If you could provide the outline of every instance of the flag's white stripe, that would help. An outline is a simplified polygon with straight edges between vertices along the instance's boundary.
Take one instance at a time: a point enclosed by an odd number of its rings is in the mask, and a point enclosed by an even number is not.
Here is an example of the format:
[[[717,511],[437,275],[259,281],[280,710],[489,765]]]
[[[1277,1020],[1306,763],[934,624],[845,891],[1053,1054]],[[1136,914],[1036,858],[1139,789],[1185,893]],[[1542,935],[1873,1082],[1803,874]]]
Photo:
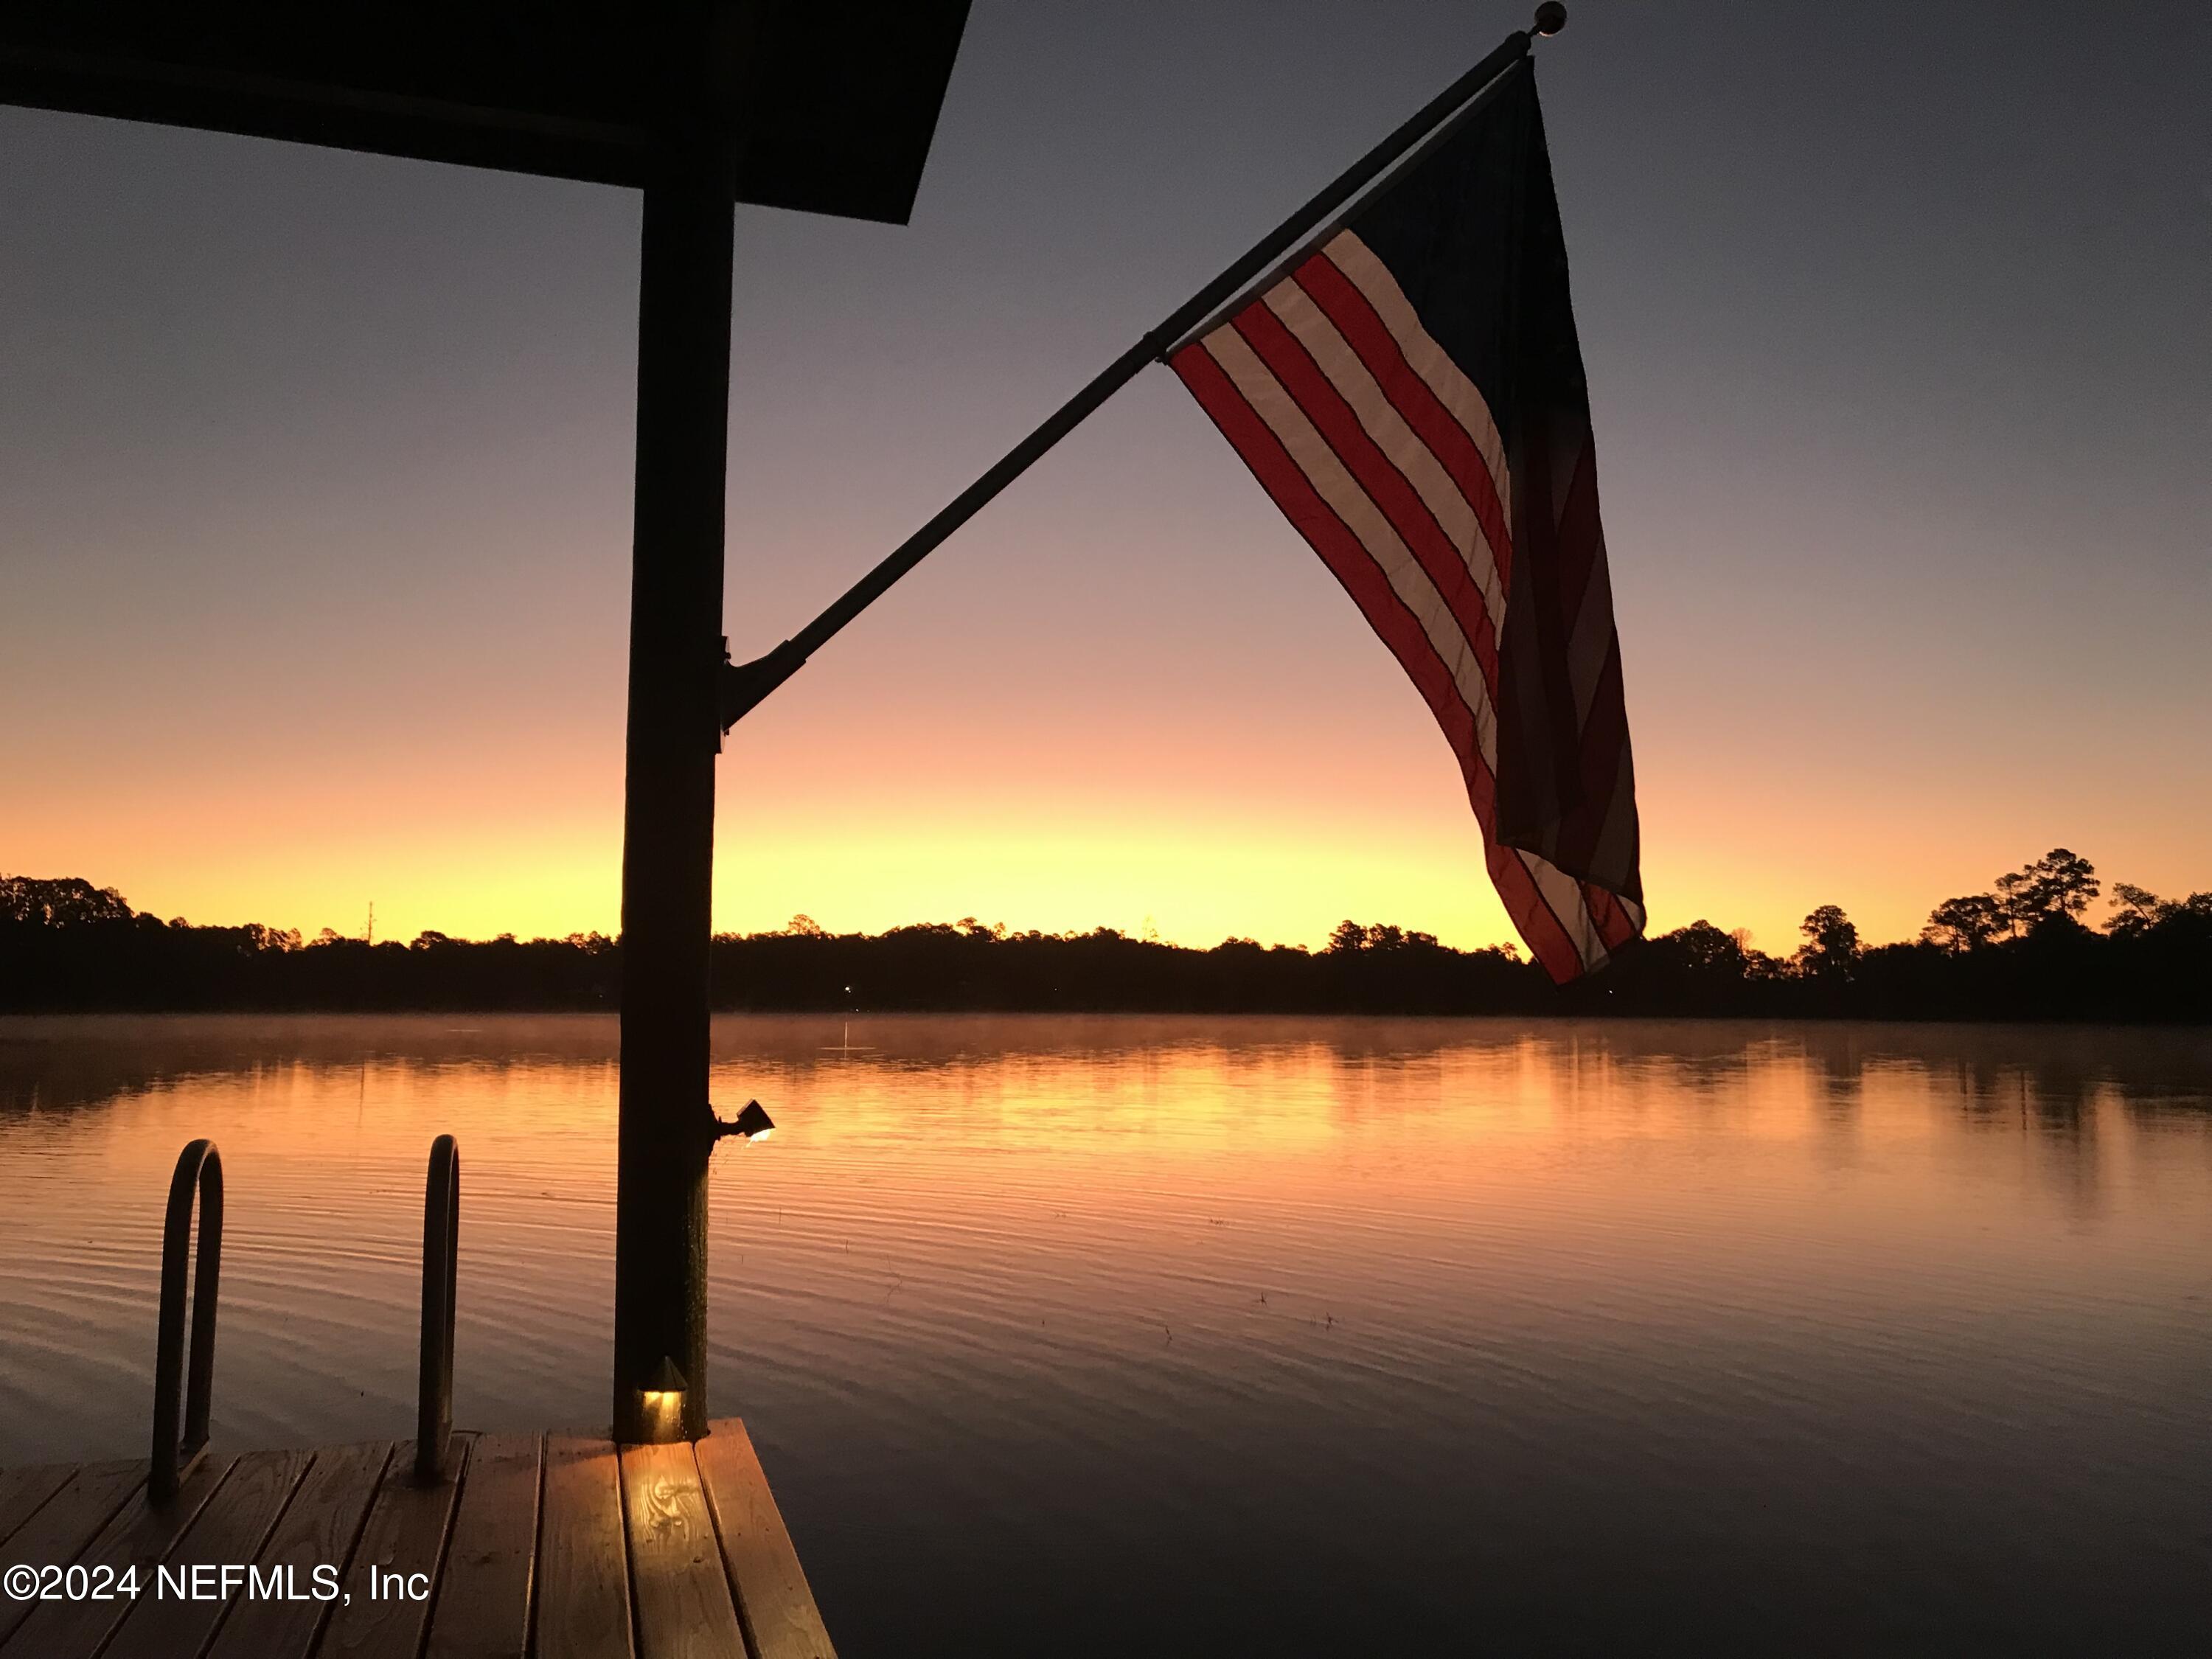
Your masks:
[[[1413,306],[1389,270],[1355,234],[1346,229],[1330,240],[1322,250],[1369,301],[1413,368],[1474,440],[1487,467],[1507,523],[1511,524],[1511,486],[1501,437],[1484,397],[1466,374],[1423,326]]]
[[[1586,970],[1593,970],[1609,957],[1581,883],[1536,854],[1514,848],[1565,931]]]
[[[1264,295],[1264,302],[1311,356],[1321,373],[1346,400],[1368,436],[1407,478],[1458,554],[1483,598],[1494,639],[1503,636],[1504,599],[1493,554],[1474,507],[1434,452],[1417,435],[1338,327],[1295,280],[1286,280]]]
[[[1420,625],[1472,713],[1481,759],[1494,776],[1496,763],[1496,721],[1489,691],[1471,642],[1426,572],[1293,398],[1235,328],[1225,326],[1204,337],[1202,344],[1329,507],[1345,522]]]

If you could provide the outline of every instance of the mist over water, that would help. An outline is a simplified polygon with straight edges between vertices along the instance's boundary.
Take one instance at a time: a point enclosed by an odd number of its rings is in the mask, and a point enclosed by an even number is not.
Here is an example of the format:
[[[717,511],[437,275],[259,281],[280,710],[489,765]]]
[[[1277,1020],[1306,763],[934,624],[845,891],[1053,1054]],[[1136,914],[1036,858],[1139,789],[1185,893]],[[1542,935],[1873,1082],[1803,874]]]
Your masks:
[[[956,1654],[1560,1650],[2202,1650],[2212,1632],[2212,1034],[2188,1031],[1339,1020],[860,1017],[767,1018],[717,1019],[716,1100],[726,1114],[757,1095],[780,1124],[770,1140],[718,1152],[713,1179],[713,1405],[748,1420],[841,1651]],[[161,1205],[177,1150],[202,1133],[221,1146],[228,1187],[214,1437],[231,1449],[411,1433],[423,1162],[435,1133],[459,1136],[463,1172],[456,1422],[483,1429],[604,1425],[611,1347],[616,1030],[611,1018],[0,1018],[0,1463],[141,1455],[148,1425]]]

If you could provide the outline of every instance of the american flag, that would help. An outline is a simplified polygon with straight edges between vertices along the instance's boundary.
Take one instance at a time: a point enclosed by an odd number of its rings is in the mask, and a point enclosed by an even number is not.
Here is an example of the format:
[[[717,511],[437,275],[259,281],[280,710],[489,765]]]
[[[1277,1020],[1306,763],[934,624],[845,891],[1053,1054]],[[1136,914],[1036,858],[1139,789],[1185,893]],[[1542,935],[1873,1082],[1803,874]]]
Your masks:
[[[1596,485],[1588,390],[1570,303],[1565,247],[1531,68],[1514,67],[1475,113],[1425,148],[1358,206],[1343,227],[1230,319],[1172,353],[1170,364],[1272,497],[1347,591],[1424,696],[1460,763],[1494,883],[1518,932],[1556,981],[1597,969],[1644,927],[1632,762]]]

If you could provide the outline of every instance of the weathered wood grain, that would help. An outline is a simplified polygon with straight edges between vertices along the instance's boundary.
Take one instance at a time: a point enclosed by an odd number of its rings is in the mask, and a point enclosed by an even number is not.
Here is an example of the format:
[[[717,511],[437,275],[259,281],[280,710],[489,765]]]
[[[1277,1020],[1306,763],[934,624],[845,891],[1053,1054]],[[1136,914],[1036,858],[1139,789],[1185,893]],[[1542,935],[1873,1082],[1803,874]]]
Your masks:
[[[692,1445],[681,1443],[624,1447],[619,1454],[639,1648],[647,1659],[746,1659],[746,1650]]]
[[[234,1459],[204,1459],[167,1504],[151,1504],[143,1486],[132,1494],[76,1559],[88,1569],[107,1568],[115,1575],[107,1583],[108,1599],[45,1600],[33,1604],[23,1623],[0,1646],[0,1659],[72,1659],[93,1654],[131,1610],[137,1597],[155,1595],[155,1570],[228,1474]],[[118,1588],[134,1568],[129,1594]]]
[[[434,1486],[418,1485],[414,1479],[415,1443],[403,1442],[393,1450],[344,1576],[347,1599],[333,1608],[317,1650],[318,1659],[417,1659],[431,1603],[431,1593],[442,1564],[468,1449],[465,1437],[452,1437],[445,1463],[447,1478]],[[410,1593],[418,1575],[422,1593],[418,1599]],[[410,1581],[396,1588],[392,1580]]]
[[[285,1569],[287,1595],[234,1597],[208,1650],[212,1659],[306,1659],[337,1602],[315,1599],[317,1566],[334,1566],[343,1591],[361,1592],[351,1582],[350,1556],[393,1447],[391,1442],[376,1443],[320,1450],[253,1564],[265,1574]]]
[[[75,1474],[75,1465],[58,1464],[0,1471],[0,1544],[3,1544]]]
[[[127,1501],[143,1491],[149,1464],[139,1462],[88,1464],[80,1468],[33,1515],[8,1542],[8,1565],[25,1564],[35,1568],[74,1563]],[[10,1636],[41,1602],[0,1600],[0,1640]]]
[[[740,1419],[726,1419],[714,1422],[708,1437],[696,1443],[696,1453],[716,1523],[725,1562],[755,1659],[835,1659],[835,1652],[751,1443]]]
[[[443,1573],[434,1602],[424,1659],[523,1659],[527,1650],[538,1524],[542,1436],[477,1436],[468,1456]]]
[[[545,1442],[544,1489],[533,1652],[538,1659],[632,1659],[630,1601],[617,1454],[611,1441],[553,1434]]]
[[[167,1555],[167,1563],[186,1590],[191,1589],[191,1569],[249,1563],[257,1557],[311,1462],[313,1454],[301,1450],[252,1452],[237,1458],[228,1476]],[[100,1659],[195,1659],[227,1609],[228,1601],[189,1599],[143,1594],[126,1614]]]

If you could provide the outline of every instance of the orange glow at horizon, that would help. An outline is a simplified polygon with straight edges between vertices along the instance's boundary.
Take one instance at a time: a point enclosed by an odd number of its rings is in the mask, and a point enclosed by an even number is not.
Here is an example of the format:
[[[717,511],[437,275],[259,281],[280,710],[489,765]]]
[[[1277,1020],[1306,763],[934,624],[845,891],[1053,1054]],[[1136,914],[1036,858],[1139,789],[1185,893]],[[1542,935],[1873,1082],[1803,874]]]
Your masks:
[[[1352,733],[1267,757],[1225,751],[1184,757],[1171,787],[1145,798],[1110,776],[1025,793],[994,736],[966,728],[972,747],[935,756],[969,781],[952,788],[899,765],[898,744],[844,744],[850,772],[795,781],[787,775],[822,732],[812,720],[750,751],[741,730],[724,762],[714,915],[717,931],[771,931],[802,912],[836,933],[974,917],[1016,930],[1082,931],[1102,926],[1204,948],[1231,936],[1318,946],[1340,919],[1396,922],[1466,949],[1514,938],[1481,865],[1477,834],[1448,754],[1410,708],[1384,740],[1362,745]],[[222,794],[130,789],[111,778],[92,799],[17,805],[0,871],[87,877],[161,916],[362,933],[373,901],[378,938],[406,939],[428,928],[462,938],[619,931],[620,750],[605,744],[567,783],[495,756],[473,778],[456,766],[434,787],[355,792],[332,778],[246,811]],[[1912,936],[1931,905],[2063,842],[2090,855],[2105,876],[2179,893],[2205,884],[2186,834],[2126,836],[2135,850],[2113,858],[2112,825],[2077,831],[2053,809],[2043,830],[2022,833],[1999,804],[1909,839],[1864,837],[1863,821],[1790,794],[1715,803],[1706,817],[1664,775],[1641,785],[1654,933],[1704,917],[1784,955],[1796,945],[1796,922],[1818,902],[1842,902],[1871,942]],[[749,763],[787,775],[776,796],[745,798]],[[1337,777],[1365,779],[1364,790],[1333,788]]]

